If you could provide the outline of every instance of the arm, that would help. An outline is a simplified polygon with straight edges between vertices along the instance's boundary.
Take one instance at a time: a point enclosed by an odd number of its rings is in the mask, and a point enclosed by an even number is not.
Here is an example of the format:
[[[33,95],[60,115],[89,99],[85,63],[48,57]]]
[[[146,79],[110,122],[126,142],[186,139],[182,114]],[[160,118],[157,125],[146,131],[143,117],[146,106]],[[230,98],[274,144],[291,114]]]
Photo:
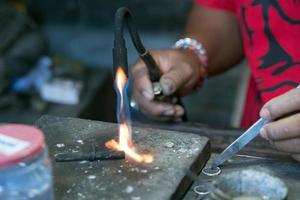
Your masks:
[[[215,75],[227,70],[237,64],[243,57],[243,49],[241,35],[239,25],[237,20],[235,16],[229,12],[218,10],[209,9],[202,7],[198,6],[194,6],[192,9],[188,19],[184,37],[190,37],[202,42],[207,51],[208,56],[209,60],[209,75]]]
[[[188,19],[185,37],[191,37],[200,41],[206,48],[209,60],[208,66],[209,75],[213,75],[224,71],[240,61],[243,55],[242,42],[237,21],[233,14],[223,11],[203,8],[198,6],[194,6]],[[151,51],[151,53],[160,68],[162,75],[160,82],[163,88],[163,92],[167,95],[174,94],[182,96],[192,93],[201,83],[200,81],[204,79],[207,75],[206,71],[199,60],[197,56],[192,50],[184,49],[170,49],[168,50]],[[154,96],[149,78],[147,73],[147,69],[143,62],[139,60],[132,68],[133,91],[133,95],[141,110],[150,117],[162,119],[179,119],[184,113],[182,106],[153,101]]]

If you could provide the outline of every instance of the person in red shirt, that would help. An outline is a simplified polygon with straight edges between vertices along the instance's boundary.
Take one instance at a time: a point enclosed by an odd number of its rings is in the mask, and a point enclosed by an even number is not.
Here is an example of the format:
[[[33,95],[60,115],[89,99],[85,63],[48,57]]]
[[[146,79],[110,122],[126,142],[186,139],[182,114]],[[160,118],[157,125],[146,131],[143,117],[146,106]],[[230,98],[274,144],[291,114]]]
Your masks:
[[[151,51],[163,74],[160,80],[164,94],[169,95],[175,93],[182,96],[189,94],[199,87],[207,76],[214,76],[229,69],[246,57],[248,61],[251,72],[241,127],[248,127],[261,117],[271,121],[261,131],[261,136],[269,141],[279,150],[290,153],[294,158],[300,161],[300,89],[295,88],[300,84],[300,4],[300,0],[194,0],[195,4],[191,11],[187,24],[184,37],[176,49]],[[184,109],[179,105],[174,105],[153,101],[154,96],[152,88],[147,72],[147,67],[139,60],[132,68],[133,86],[133,95],[141,110],[146,114],[155,118],[178,120],[184,113]]]

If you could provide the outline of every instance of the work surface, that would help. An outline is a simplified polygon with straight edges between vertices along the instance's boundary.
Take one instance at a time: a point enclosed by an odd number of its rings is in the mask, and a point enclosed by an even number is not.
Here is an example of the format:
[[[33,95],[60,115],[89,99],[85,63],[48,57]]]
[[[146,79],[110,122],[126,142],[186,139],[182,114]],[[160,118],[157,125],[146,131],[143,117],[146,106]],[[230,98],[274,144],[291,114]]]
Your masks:
[[[288,190],[288,200],[300,200],[300,163],[293,160],[289,157],[289,155],[278,151],[265,140],[259,137],[258,137],[252,141],[240,152],[243,155],[238,155],[232,158],[221,167],[222,171],[222,175],[228,173],[245,169],[254,169],[266,171],[271,174],[279,178],[286,183]],[[195,134],[204,135],[210,139],[212,155],[207,165],[213,160],[216,155],[234,141],[245,130],[235,129],[230,129],[210,127],[206,125],[197,123],[179,123],[175,124],[157,124],[153,125],[145,124],[137,124],[140,126],[147,127],[151,126],[161,129],[190,132]],[[193,191],[193,187],[197,185],[197,180],[183,199],[186,200],[200,199]],[[209,177],[201,175],[197,178],[204,181]],[[218,176],[213,178],[215,179],[219,177]]]
[[[89,145],[93,142],[103,145],[107,141],[117,136],[117,125],[108,123],[70,118],[63,118],[57,117],[45,116],[37,121],[36,125],[44,131],[54,170],[55,186],[55,191],[57,199],[73,200],[76,199],[130,199],[134,200],[145,199],[157,200],[162,199],[179,198],[187,191],[192,182],[186,175],[188,170],[196,173],[200,172],[210,155],[208,139],[198,135],[187,133],[145,128],[134,128],[133,133],[134,143],[140,152],[154,154],[154,161],[150,164],[141,164],[128,160],[118,160],[91,162],[79,162],[57,163],[53,161],[53,156],[63,151],[77,151],[77,147],[83,145]]]
[[[285,183],[288,188],[288,196],[287,200],[300,200],[300,163],[295,162],[291,161],[285,161],[268,158],[258,157],[243,155],[239,155],[234,157],[227,162],[222,166],[222,174],[224,174],[246,169],[252,169],[260,171],[264,171],[272,175],[281,179]],[[200,174],[197,180],[190,189],[190,191],[185,195],[184,200],[191,200],[200,199],[197,195],[193,190],[195,186],[196,186],[201,182],[216,180],[220,176],[210,177],[205,176],[207,175]],[[217,155],[218,154],[212,154],[211,159],[208,161],[207,166],[210,164]]]

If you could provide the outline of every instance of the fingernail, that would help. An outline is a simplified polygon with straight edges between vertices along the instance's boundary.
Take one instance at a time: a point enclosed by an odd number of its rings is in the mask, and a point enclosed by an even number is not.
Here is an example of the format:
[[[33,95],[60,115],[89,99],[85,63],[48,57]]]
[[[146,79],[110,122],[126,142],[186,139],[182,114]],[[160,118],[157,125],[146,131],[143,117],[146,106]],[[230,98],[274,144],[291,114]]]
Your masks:
[[[174,115],[175,112],[174,109],[168,109],[170,110],[166,110],[163,114],[167,116],[171,116]]]
[[[154,96],[153,93],[146,90],[147,91],[143,91],[142,94],[146,99],[151,100],[155,97]]]
[[[267,136],[267,133],[265,128],[261,128],[260,133],[261,137],[267,140],[269,140]]]
[[[271,118],[271,116],[269,110],[267,108],[263,108],[260,112],[260,116],[265,119],[270,120]]]
[[[176,116],[180,117],[181,116],[184,114],[184,109],[181,107],[176,107]]]
[[[165,95],[169,95],[173,93],[175,88],[174,86],[174,82],[172,80],[168,79],[163,79],[162,81],[161,79],[161,83],[163,91],[163,92]]]

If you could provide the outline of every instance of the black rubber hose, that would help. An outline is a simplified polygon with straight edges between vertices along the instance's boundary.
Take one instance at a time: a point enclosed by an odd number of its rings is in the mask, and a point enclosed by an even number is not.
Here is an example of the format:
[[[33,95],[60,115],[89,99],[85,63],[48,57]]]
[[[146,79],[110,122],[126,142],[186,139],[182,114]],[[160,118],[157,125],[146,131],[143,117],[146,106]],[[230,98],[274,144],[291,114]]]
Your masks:
[[[156,63],[151,55],[147,49],[144,46],[141,40],[132,14],[129,9],[125,7],[120,7],[117,11],[115,15],[115,36],[113,53],[114,55],[114,72],[116,72],[116,68],[120,66],[124,67],[126,73],[128,74],[127,51],[125,41],[123,36],[124,34],[124,23],[126,22],[130,36],[136,50],[141,58],[145,63],[148,69],[149,75],[151,82],[156,82],[160,80],[161,73]]]
[[[132,14],[129,9],[125,7],[122,7],[118,9],[115,15],[115,40],[117,40],[117,42],[121,41],[123,38],[124,26],[124,22],[126,22],[132,40],[135,47],[139,54],[143,54],[147,51],[146,50],[142,43],[137,30]]]

